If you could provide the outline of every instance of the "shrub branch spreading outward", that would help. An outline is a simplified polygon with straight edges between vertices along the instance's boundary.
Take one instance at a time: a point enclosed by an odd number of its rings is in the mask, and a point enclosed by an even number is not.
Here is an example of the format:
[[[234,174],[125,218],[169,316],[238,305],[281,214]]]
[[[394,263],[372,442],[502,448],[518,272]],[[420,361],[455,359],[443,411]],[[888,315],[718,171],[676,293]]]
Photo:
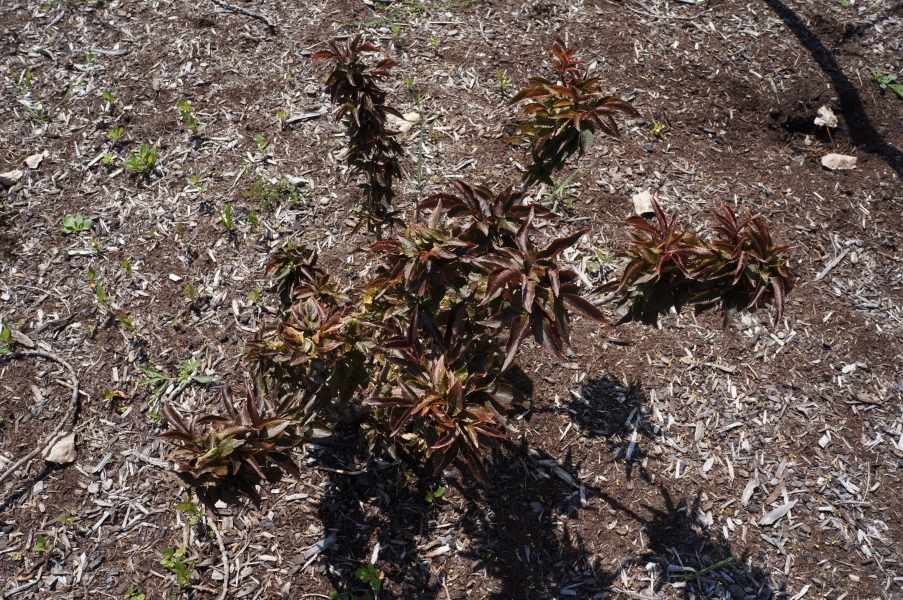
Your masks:
[[[553,171],[561,169],[569,157],[576,153],[581,156],[591,148],[594,133],[598,131],[614,136],[619,135],[614,115],[619,112],[634,115],[639,114],[630,103],[617,97],[604,95],[598,90],[599,78],[589,76],[586,70],[581,70],[582,62],[574,58],[577,48],[568,48],[561,39],[557,38],[551,51],[559,82],[553,82],[541,77],[533,77],[528,80],[533,86],[521,90],[510,100],[511,105],[526,99],[531,101],[523,108],[523,115],[529,119],[519,126],[519,131],[508,143],[519,140],[529,142],[532,162],[523,173],[523,180],[527,185],[538,182],[553,185],[551,177]]]
[[[365,224],[380,236],[382,224],[399,222],[390,207],[394,197],[393,180],[401,175],[398,158],[404,152],[394,135],[386,126],[387,115],[403,118],[397,110],[385,104],[386,94],[378,85],[398,63],[386,57],[372,66],[363,61],[363,54],[379,52],[375,46],[361,41],[361,34],[342,45],[337,42],[327,42],[328,49],[313,55],[310,61],[331,60],[334,64],[326,82],[333,103],[341,106],[335,117],[336,121],[344,119],[349,140],[346,161],[350,168],[349,178],[364,173],[366,181],[362,186],[366,199],[358,226]]]
[[[785,257],[791,247],[774,245],[768,228],[761,218],[749,212],[745,219],[739,221],[730,206],[722,204],[721,209],[710,211],[718,223],[708,241],[677,228],[678,214],[673,214],[669,220],[653,198],[656,223],[639,216],[633,216],[625,222],[632,230],[629,248],[618,254],[629,260],[619,281],[604,285],[601,291],[617,291],[621,297],[620,310],[623,315],[622,321],[636,320],[655,324],[659,315],[674,307],[678,310],[685,305],[694,303],[700,310],[720,301],[724,315],[724,327],[728,326],[739,310],[760,308],[771,300],[775,308],[775,328],[783,315],[786,294],[795,286],[796,275]]]
[[[386,127],[387,115],[401,116],[385,104],[386,94],[377,85],[396,63],[387,58],[370,67],[360,56],[377,50],[357,37],[342,46],[334,43],[311,59],[335,62],[326,82],[349,134],[348,162],[352,173],[366,175],[363,219],[378,239],[361,250],[369,267],[360,285],[344,289],[317,265],[317,251],[289,243],[273,254],[266,270],[282,303],[275,321],[262,326],[245,350],[253,381],[241,410],[224,394],[225,414],[204,416],[186,423],[168,403],[162,412],[174,429],[161,436],[176,445],[177,476],[212,509],[217,502],[261,501],[256,486],[297,471],[290,453],[299,443],[330,437],[339,423],[356,425],[373,450],[379,448],[393,459],[403,454],[427,459],[437,474],[460,458],[480,482],[490,483],[484,449],[506,436],[508,410],[528,402],[504,377],[528,338],[560,362],[574,356],[569,336],[574,318],[605,322],[604,313],[584,296],[580,274],[559,257],[588,233],[586,229],[550,239],[534,230],[534,222],[556,220],[557,214],[510,186],[500,191],[453,180],[453,190],[428,197],[416,207],[430,218],[393,229],[391,239],[382,239],[383,224],[403,225],[390,210],[401,147]],[[656,323],[660,313],[689,304],[701,308],[720,302],[728,325],[738,310],[774,302],[777,323],[796,277],[785,258],[789,247],[773,245],[767,225],[754,214],[739,220],[727,205],[712,213],[718,223],[707,240],[678,228],[678,215],[667,217],[653,198],[655,221],[634,215],[625,224],[632,230],[623,275],[597,290],[615,293],[622,319]],[[523,176],[524,183],[547,182],[572,154],[587,151],[594,131],[617,134],[613,114],[637,112],[623,100],[602,96],[570,50],[558,39],[552,49],[561,84],[538,78],[514,100],[531,99],[524,112],[534,120],[522,125],[520,137],[530,142],[534,162]]]

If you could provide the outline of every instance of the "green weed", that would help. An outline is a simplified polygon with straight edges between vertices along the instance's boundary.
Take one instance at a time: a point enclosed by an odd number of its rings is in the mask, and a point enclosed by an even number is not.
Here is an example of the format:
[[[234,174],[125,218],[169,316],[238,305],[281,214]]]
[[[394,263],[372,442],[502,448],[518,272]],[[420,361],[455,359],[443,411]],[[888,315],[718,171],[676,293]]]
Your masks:
[[[125,159],[122,163],[124,167],[137,174],[146,174],[152,171],[157,159],[157,145],[149,146],[145,144],[141,144],[137,152],[132,151],[129,159]]]
[[[63,217],[60,232],[65,235],[69,235],[73,233],[81,232],[90,230],[93,225],[93,221],[91,219],[83,217],[80,212],[73,216],[67,216]]]

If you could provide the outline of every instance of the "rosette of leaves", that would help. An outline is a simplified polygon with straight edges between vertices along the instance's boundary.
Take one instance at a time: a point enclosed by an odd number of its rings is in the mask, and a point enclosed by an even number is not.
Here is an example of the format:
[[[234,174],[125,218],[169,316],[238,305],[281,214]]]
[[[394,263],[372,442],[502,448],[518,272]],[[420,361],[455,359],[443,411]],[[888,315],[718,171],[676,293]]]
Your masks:
[[[696,268],[696,260],[715,257],[698,237],[678,228],[679,213],[675,212],[669,220],[654,197],[652,201],[655,223],[637,214],[624,221],[631,229],[628,247],[617,255],[628,260],[619,282],[613,282],[601,287],[600,291],[617,290],[620,294],[619,312],[624,315],[620,322],[635,320],[655,325],[659,315],[674,307],[678,310],[698,294],[692,271]]]
[[[532,209],[535,219],[548,219],[556,216],[547,208],[539,204],[523,204],[529,196],[526,192],[513,190],[513,185],[496,194],[485,186],[469,184],[459,180],[450,180],[451,185],[458,191],[459,195],[444,193],[433,194],[418,205],[419,210],[430,209],[444,211],[449,218],[466,219],[468,226],[461,238],[478,246],[469,253],[479,253],[488,249],[490,245],[503,245],[503,236],[512,240]]]
[[[547,351],[560,360],[566,360],[563,353],[570,350],[570,312],[599,323],[606,320],[601,311],[580,295],[579,274],[570,267],[561,264],[554,259],[562,252],[577,243],[589,230],[582,230],[552,241],[543,248],[535,247],[529,235],[534,217],[532,208],[515,235],[511,246],[497,247],[472,261],[487,271],[481,304],[492,308],[492,315],[483,322],[492,328],[510,327],[502,371],[510,365],[523,341],[530,335]]]
[[[481,457],[482,449],[493,445],[496,439],[504,438],[505,419],[500,412],[523,400],[522,395],[511,385],[498,379],[498,371],[490,362],[479,370],[459,360],[450,365],[445,353],[422,353],[409,348],[404,350],[396,350],[389,360],[402,370],[397,379],[397,396],[368,398],[367,404],[389,411],[389,436],[399,437],[416,451],[421,452],[434,462],[434,472],[439,473],[460,456],[467,464],[477,480],[488,486],[489,475]]]
[[[266,273],[274,278],[274,289],[279,293],[282,306],[287,308],[294,300],[303,300],[313,297],[321,306],[334,307],[347,304],[351,298],[320,268],[316,266],[318,255],[317,250],[309,248],[302,244],[292,244],[290,240],[281,248],[272,254],[267,266]]]
[[[316,266],[318,255],[317,251],[302,244],[295,245],[289,240],[285,245],[271,255],[266,268],[266,274],[274,279],[274,288],[279,294],[283,305],[288,306],[291,302],[292,292],[298,283],[307,284],[325,273]]]
[[[243,499],[248,499],[259,507],[261,498],[256,488],[265,480],[271,483],[278,482],[285,471],[298,477],[299,472],[291,456],[291,449],[306,440],[326,437],[332,432],[314,421],[314,414],[305,403],[302,394],[291,394],[275,405],[257,394],[250,383],[247,398],[241,409],[236,409],[226,388],[222,394],[226,415],[207,415],[187,423],[170,404],[165,402],[162,413],[173,429],[158,437],[179,446],[172,454],[176,475],[183,485],[194,488],[199,498],[211,511],[216,512],[215,503],[220,500],[228,504],[237,504]]]
[[[288,388],[305,390],[313,408],[319,410],[334,402],[345,404],[367,380],[366,361],[371,334],[347,307],[323,307],[314,297],[307,297],[293,305],[274,327],[264,328],[246,345],[246,359],[269,387],[276,389]]]
[[[561,38],[556,38],[551,51],[558,81],[554,82],[541,77],[529,78],[531,86],[521,90],[510,100],[511,105],[526,99],[530,101],[523,109],[523,114],[528,120],[520,125],[517,134],[508,141],[524,140],[529,144],[532,162],[523,174],[523,180],[527,185],[539,182],[553,185],[551,175],[553,171],[561,169],[569,157],[576,153],[581,156],[591,148],[594,133],[600,132],[619,137],[615,116],[618,112],[634,115],[639,114],[629,102],[614,96],[605,96],[599,91],[599,77],[589,77],[587,71],[581,68],[582,62],[574,58],[577,48],[568,48]]]
[[[382,224],[399,222],[390,208],[394,195],[393,180],[401,175],[398,157],[404,153],[393,132],[387,128],[387,115],[403,118],[396,109],[386,105],[386,93],[378,85],[398,63],[390,58],[383,59],[372,65],[364,61],[363,54],[379,52],[376,47],[363,41],[359,35],[343,44],[327,41],[327,50],[314,54],[310,60],[332,60],[334,65],[326,80],[332,103],[341,106],[335,117],[336,121],[344,120],[349,140],[346,162],[350,168],[349,177],[365,174],[365,182],[362,186],[366,199],[358,226],[365,224],[380,237]]]
[[[739,220],[728,205],[722,203],[721,210],[710,209],[718,224],[714,229],[714,235],[706,244],[713,256],[704,258],[696,268],[695,276],[702,288],[692,301],[702,304],[721,301],[726,329],[739,310],[760,308],[770,300],[775,308],[774,327],[778,326],[783,315],[786,295],[793,289],[797,276],[785,257],[792,246],[774,244],[769,229],[762,219],[748,210],[746,218]]]

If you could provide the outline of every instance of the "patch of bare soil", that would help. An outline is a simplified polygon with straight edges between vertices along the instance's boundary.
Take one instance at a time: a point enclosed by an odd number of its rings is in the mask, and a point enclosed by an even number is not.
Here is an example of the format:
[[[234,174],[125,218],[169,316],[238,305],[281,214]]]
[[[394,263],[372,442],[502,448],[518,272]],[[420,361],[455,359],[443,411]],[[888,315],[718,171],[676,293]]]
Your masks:
[[[903,101],[871,81],[871,69],[901,74],[901,6],[882,0],[851,4],[794,0],[667,2],[428,0],[298,2],[233,0],[231,4],[273,20],[276,28],[221,3],[25,1],[0,6],[0,172],[25,171],[13,186],[0,186],[0,318],[72,364],[81,382],[76,462],[64,466],[33,459],[1,484],[0,583],[6,598],[123,598],[129,588],[153,598],[257,598],[360,597],[366,587],[353,573],[373,560],[384,576],[379,598],[899,598],[903,589],[903,508],[899,496],[903,448],[901,269]],[[524,154],[506,143],[519,121],[508,100],[530,75],[550,75],[548,50],[556,34],[568,40],[611,92],[631,100],[642,115],[623,124],[621,140],[598,136],[591,152],[560,175],[580,169],[555,206],[563,217],[542,235],[592,228],[568,259],[596,282],[613,272],[586,270],[598,251],[609,257],[623,245],[631,195],[648,188],[694,228],[722,201],[764,215],[778,240],[792,244],[801,280],[776,331],[766,311],[742,315],[724,332],[714,313],[669,315],[657,327],[576,325],[574,361],[557,365],[536,347],[528,347],[508,377],[531,397],[531,411],[513,415],[519,432],[493,452],[492,488],[482,488],[457,467],[436,477],[414,464],[368,453],[352,424],[340,427],[330,447],[308,445],[298,451],[304,474],[263,490],[262,509],[230,509],[217,519],[223,550],[211,528],[172,508],[186,495],[167,474],[169,449],[154,437],[163,430],[151,370],[175,381],[188,360],[215,383],[189,386],[173,402],[184,415],[212,406],[222,385],[243,383],[242,347],[276,310],[264,269],[269,252],[289,238],[320,247],[324,265],[344,284],[358,284],[368,269],[355,250],[370,239],[351,232],[359,191],[344,180],[344,136],[322,87],[322,68],[307,61],[324,39],[361,33],[402,64],[389,98],[405,114],[416,110],[414,89],[423,96],[426,194],[446,189],[448,176],[500,187],[517,181]],[[61,369],[41,359],[0,356],[0,470],[39,446],[64,413],[68,394]],[[121,165],[141,144],[158,144],[158,164],[146,176],[135,175]],[[183,587],[161,562],[165,549],[185,548],[190,576]],[[206,128],[198,138],[186,131],[175,106],[185,99]],[[857,157],[855,171],[827,171],[819,159],[832,151]],[[89,230],[63,235],[60,219],[79,213],[93,222]],[[418,126],[405,135],[407,173],[416,172]],[[812,121],[825,104],[837,114],[840,126],[829,132]],[[398,200],[413,218],[414,190],[401,189]],[[273,191],[283,175],[302,179],[297,187]],[[220,213],[231,202],[233,229],[225,228]],[[36,153],[45,155],[35,169],[23,163]],[[440,486],[448,488],[438,501],[425,498]]]

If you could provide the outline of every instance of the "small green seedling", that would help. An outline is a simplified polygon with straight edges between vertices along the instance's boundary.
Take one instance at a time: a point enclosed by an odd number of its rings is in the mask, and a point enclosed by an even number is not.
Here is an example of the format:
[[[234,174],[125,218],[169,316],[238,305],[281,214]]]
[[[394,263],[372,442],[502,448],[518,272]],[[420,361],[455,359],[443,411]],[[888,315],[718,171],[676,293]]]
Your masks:
[[[34,547],[32,549],[33,552],[41,553],[45,553],[51,551],[53,547],[51,543],[47,542],[44,536],[39,534],[36,538],[36,542]]]
[[[189,583],[195,573],[192,567],[195,561],[191,560],[186,560],[187,548],[179,548],[175,550],[166,547],[163,551],[163,559],[158,563],[176,575],[176,582],[179,587],[183,587]]]
[[[177,103],[180,114],[188,129],[196,136],[200,136],[201,133],[206,126],[206,124],[200,122],[191,111],[190,102],[182,100]]]
[[[83,217],[80,212],[73,216],[67,216],[62,218],[62,226],[59,230],[65,235],[79,232],[88,231],[93,226],[93,222],[91,219]]]
[[[107,150],[103,155],[101,161],[106,166],[111,166],[115,159],[114,155]]]
[[[279,120],[281,129],[284,129],[286,125],[286,121],[288,117],[288,113],[283,109],[281,108],[276,110],[276,115]]]
[[[146,174],[151,172],[156,162],[157,154],[157,145],[149,146],[145,144],[141,144],[137,152],[132,151],[129,159],[125,159],[122,163],[124,167],[137,174]]]
[[[10,327],[6,321],[2,321],[0,324],[0,354],[4,354],[10,351],[12,346],[11,331]]]
[[[671,573],[671,578],[678,578],[686,580],[696,580],[707,575],[713,571],[722,567],[730,563],[734,560],[734,557],[730,557],[726,559],[698,571],[691,567],[681,566],[682,572]]]
[[[124,135],[124,128],[120,126],[115,127],[108,132],[109,137],[116,143],[121,143],[122,139]]]
[[[390,30],[392,34],[391,38],[394,42],[398,42],[402,40],[407,34],[402,31],[402,26],[394,23],[390,25]]]
[[[370,588],[374,593],[379,591],[383,574],[377,571],[374,564],[369,563],[364,567],[358,568],[355,572],[355,576],[364,584],[370,587]]]
[[[656,122],[652,127],[651,132],[656,136],[660,136],[661,132],[662,133],[666,126],[662,123]]]
[[[226,230],[231,231],[234,229],[234,223],[232,217],[232,206],[231,202],[226,204],[225,208],[221,210],[217,208],[217,211],[220,217],[220,221],[223,226]]]
[[[425,499],[427,503],[432,504],[440,499],[444,494],[447,488],[440,486],[434,491],[427,491],[426,497]]]
[[[903,100],[903,85],[895,83],[898,78],[896,74],[889,73],[880,71],[873,68],[871,70],[871,77],[882,91],[889,89],[897,94]]]
[[[199,506],[195,503],[186,498],[184,501],[174,506],[175,509],[186,514],[189,518],[189,524],[194,525],[201,521],[204,515],[204,510],[203,506]]]
[[[124,596],[124,600],[145,600],[146,596],[142,592],[141,594],[137,593],[135,584],[130,584]]]
[[[270,151],[269,147],[266,144],[265,138],[260,134],[256,134],[254,139],[257,144],[260,154],[265,157],[269,155]]]
[[[77,510],[75,509],[71,509],[68,514],[64,513],[58,517],[58,522],[69,527],[74,528],[76,524]]]
[[[119,264],[122,269],[126,272],[126,277],[131,279],[133,272],[133,266],[131,262],[126,258],[121,260]]]
[[[437,51],[441,45],[442,41],[440,38],[434,36],[430,36],[429,40],[428,40],[430,45],[433,49]]]
[[[116,90],[107,90],[102,92],[102,96],[108,103],[111,107],[115,105],[116,100],[117,92]]]
[[[144,366],[140,366],[137,368],[149,377],[137,383],[137,387],[152,386],[156,386],[151,395],[156,396],[163,391],[170,382],[171,378],[164,374],[149,367]]]
[[[504,93],[511,82],[511,79],[507,77],[507,74],[501,70],[496,70],[496,87]]]
[[[559,204],[570,197],[570,186],[579,169],[560,182],[553,180],[554,185],[548,195],[552,196],[554,199],[553,205],[551,209],[554,213],[557,209]],[[572,202],[569,200],[568,205],[570,206]]]

